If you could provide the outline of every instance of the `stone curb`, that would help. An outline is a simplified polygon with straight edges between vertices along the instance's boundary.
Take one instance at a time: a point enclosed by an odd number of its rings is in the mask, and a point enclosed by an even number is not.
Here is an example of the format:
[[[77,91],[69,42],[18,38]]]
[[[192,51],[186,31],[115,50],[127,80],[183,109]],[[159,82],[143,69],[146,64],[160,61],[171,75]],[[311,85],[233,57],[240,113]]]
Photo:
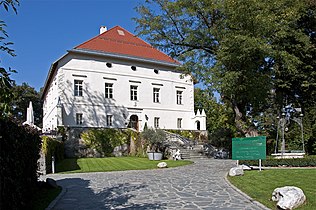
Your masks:
[[[53,200],[45,210],[52,210],[60,199],[62,198],[67,191],[67,190],[66,188],[62,188],[62,190],[58,196]]]
[[[271,209],[265,206],[259,202],[255,200],[240,190],[232,184],[231,184],[227,178],[228,175],[228,171],[225,175],[224,179],[227,184],[233,189],[247,199],[252,203],[259,207],[260,208],[264,210],[271,210]]]

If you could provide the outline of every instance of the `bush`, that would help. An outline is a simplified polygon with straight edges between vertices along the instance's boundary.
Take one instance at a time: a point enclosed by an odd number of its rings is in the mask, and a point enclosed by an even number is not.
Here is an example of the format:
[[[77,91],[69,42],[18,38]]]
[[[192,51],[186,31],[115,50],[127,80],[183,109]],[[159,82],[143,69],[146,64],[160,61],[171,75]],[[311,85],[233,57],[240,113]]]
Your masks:
[[[64,143],[62,142],[47,136],[42,136],[42,152],[43,152],[45,156],[46,168],[46,172],[48,173],[52,172],[52,156],[56,157],[55,158],[55,161],[58,162],[64,159]]]
[[[102,154],[102,156],[113,156],[112,152],[114,148],[128,142],[128,134],[118,130],[114,129],[89,129],[81,134],[81,138],[86,146],[89,148],[94,149],[98,152]]]
[[[272,157],[268,157],[266,160],[262,160],[262,166],[269,167],[287,166],[290,167],[316,167],[316,156],[307,156],[303,158],[281,159],[273,159]],[[242,164],[254,166],[258,166],[258,161],[250,160],[244,161],[246,160],[239,161],[240,164]]]
[[[32,196],[36,189],[38,175],[37,172],[37,162],[40,156],[40,147],[41,141],[37,130],[28,126],[22,126],[10,120],[0,119],[0,164],[1,168],[0,173],[0,209],[25,209],[28,202],[32,200]]]
[[[147,141],[147,145],[149,145],[150,149],[150,151],[155,152],[163,152],[164,150],[164,143],[166,140],[166,135],[164,131],[159,129],[157,129],[155,130],[150,128],[145,130],[141,133],[141,137]]]

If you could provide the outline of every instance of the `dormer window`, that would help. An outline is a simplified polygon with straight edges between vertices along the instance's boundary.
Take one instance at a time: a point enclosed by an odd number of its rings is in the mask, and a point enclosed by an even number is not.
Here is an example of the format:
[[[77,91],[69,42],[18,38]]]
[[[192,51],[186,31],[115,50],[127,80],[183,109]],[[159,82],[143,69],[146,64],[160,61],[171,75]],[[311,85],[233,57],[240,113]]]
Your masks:
[[[131,66],[131,69],[134,71],[136,71],[136,66]]]

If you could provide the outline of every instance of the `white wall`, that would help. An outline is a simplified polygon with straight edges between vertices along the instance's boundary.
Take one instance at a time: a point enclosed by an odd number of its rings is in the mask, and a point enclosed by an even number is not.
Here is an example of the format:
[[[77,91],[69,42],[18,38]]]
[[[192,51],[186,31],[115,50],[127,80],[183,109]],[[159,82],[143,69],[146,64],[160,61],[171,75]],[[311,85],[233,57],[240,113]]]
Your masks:
[[[182,118],[182,129],[195,130],[194,111],[194,107],[193,84],[190,77],[181,75],[181,73],[173,71],[170,67],[159,65],[155,65],[138,62],[128,63],[127,61],[110,59],[67,54],[59,63],[57,67],[58,71],[55,81],[53,90],[46,95],[46,101],[52,101],[49,107],[44,108],[44,113],[49,113],[53,106],[57,104],[58,97],[60,97],[63,108],[63,124],[66,126],[77,126],[75,120],[76,113],[83,113],[83,127],[106,127],[106,115],[111,114],[114,118],[113,127],[117,127],[121,128],[125,127],[131,115],[135,114],[139,117],[141,130],[146,121],[149,127],[154,126],[154,117],[160,117],[160,128],[171,129],[177,129],[177,118]],[[74,79],[79,80],[83,80],[83,96],[74,96]],[[113,99],[105,99],[105,83],[113,83]],[[130,101],[130,85],[134,85],[138,86],[138,101]],[[45,114],[44,119],[44,129],[56,126],[52,122],[53,114]],[[153,103],[153,87],[160,88],[160,103]],[[183,91],[183,105],[176,104],[176,93],[177,89]],[[113,63],[111,68],[106,66],[106,62]],[[132,65],[137,67],[136,72],[131,69]],[[154,73],[154,69],[159,70],[158,74]]]

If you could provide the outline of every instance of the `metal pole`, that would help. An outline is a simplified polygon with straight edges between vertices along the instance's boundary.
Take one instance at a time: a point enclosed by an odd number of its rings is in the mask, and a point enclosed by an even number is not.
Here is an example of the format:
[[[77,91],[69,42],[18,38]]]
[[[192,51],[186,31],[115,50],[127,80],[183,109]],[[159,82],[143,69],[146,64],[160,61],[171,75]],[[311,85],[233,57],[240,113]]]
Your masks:
[[[303,132],[303,122],[301,122],[301,134],[302,140],[303,152],[305,153],[304,139]]]
[[[263,170],[262,169],[262,161],[263,160],[259,159],[259,171]]]
[[[282,152],[282,157],[285,151],[285,144],[284,131],[285,127],[284,129],[285,125],[285,118],[282,118],[282,144],[281,148]]]
[[[274,153],[276,154],[278,149],[277,150],[278,146],[279,133],[280,121],[279,117],[277,117],[278,121],[277,123],[278,123],[277,127],[277,131],[276,142],[275,149]]]

